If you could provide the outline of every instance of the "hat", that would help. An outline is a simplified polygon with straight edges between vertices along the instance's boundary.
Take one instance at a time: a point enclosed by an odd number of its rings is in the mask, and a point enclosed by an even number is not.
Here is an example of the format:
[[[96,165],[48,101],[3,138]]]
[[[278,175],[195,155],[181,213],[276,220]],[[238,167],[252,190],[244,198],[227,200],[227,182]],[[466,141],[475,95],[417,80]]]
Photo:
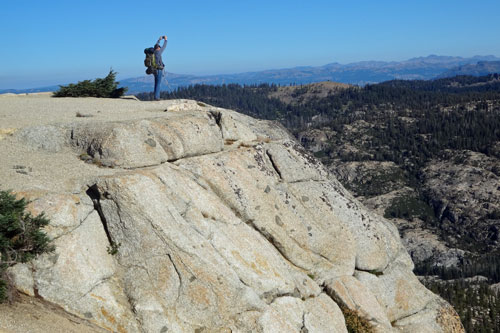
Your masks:
[[[161,48],[159,44],[157,42],[154,46],[154,49],[159,48]]]

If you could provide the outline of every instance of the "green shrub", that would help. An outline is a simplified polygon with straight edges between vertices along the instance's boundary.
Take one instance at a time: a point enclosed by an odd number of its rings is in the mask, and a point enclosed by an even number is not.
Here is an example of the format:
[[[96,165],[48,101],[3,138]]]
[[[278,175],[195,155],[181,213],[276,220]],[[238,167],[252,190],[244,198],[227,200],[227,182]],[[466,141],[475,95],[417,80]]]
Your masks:
[[[60,86],[59,91],[55,92],[53,96],[56,97],[90,97],[113,98],[120,98],[127,91],[126,87],[117,88],[119,83],[115,81],[116,77],[116,72],[110,70],[109,74],[104,78],[98,78],[92,81],[88,80],[81,81],[76,84],[70,84],[66,86]]]
[[[500,219],[500,210],[494,210],[496,211],[489,212],[486,217],[489,219]]]
[[[418,217],[424,221],[430,223],[435,222],[436,218],[433,209],[426,203],[421,199],[417,197],[411,196],[404,196],[400,197],[397,197],[393,199],[390,206],[385,209],[384,216],[386,218],[401,218],[410,219],[414,217]]]
[[[27,201],[23,198],[18,200],[8,191],[0,191],[0,302],[5,301],[8,293],[9,283],[8,285],[7,268],[18,263],[23,263],[29,261],[39,254],[52,251],[54,247],[49,244],[50,241],[47,235],[40,229],[48,224],[49,220],[42,214],[33,217],[29,212],[25,212]]]
[[[0,276],[0,302],[1,302],[7,298],[7,285],[6,281],[4,281]],[[1,267],[0,269],[0,274],[2,274]]]
[[[357,311],[352,310],[344,306],[340,306],[341,310],[344,316],[345,321],[347,329],[349,333],[370,333],[374,332],[373,326],[368,322],[368,320],[360,316]]]
[[[325,151],[321,150],[322,151],[314,152],[313,154],[316,158],[320,159],[326,157],[327,155]]]
[[[408,184],[408,178],[401,169],[392,167],[385,170],[381,169],[367,172],[361,172],[364,174],[362,179],[356,179],[349,181],[344,181],[344,186],[349,190],[353,192],[358,196],[371,197],[381,195],[400,188],[404,185]]]

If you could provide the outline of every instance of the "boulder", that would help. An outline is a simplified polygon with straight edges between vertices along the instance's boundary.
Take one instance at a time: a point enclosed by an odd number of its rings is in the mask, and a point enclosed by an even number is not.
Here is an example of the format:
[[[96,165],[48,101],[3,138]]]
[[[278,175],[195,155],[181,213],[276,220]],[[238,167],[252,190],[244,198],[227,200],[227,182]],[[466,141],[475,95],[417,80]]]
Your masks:
[[[386,314],[385,310],[378,301],[374,294],[353,276],[343,276],[325,282],[326,292],[339,304],[357,312],[362,317],[366,319],[381,332],[390,332],[392,329],[391,324]]]
[[[339,307],[325,294],[322,294],[317,297],[303,301],[299,299],[285,296],[277,299],[272,303],[270,307],[259,320],[259,323],[263,332],[295,332],[300,333],[304,332],[317,333],[323,332],[342,333],[347,333],[343,316]]]
[[[71,129],[71,144],[78,150],[91,156],[108,165],[125,168],[133,168],[150,166],[185,157],[222,151],[222,138],[219,128],[213,119],[204,113],[172,117],[168,119],[162,118],[156,118],[123,123],[107,123],[103,124],[97,123],[89,123],[83,126],[79,125]]]
[[[429,303],[434,301],[437,297],[425,288],[423,286],[417,278],[406,265],[406,258],[397,258],[382,272],[374,275],[372,272],[356,271],[354,275],[364,286],[374,294],[380,304],[385,308],[385,312],[390,322],[394,322],[400,319],[419,312],[425,308]]]

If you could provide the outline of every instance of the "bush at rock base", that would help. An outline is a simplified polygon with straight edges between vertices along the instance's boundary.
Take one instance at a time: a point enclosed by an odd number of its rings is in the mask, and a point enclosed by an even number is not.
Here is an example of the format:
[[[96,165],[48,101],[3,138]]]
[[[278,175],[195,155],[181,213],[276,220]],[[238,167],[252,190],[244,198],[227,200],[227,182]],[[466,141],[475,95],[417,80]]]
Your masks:
[[[8,295],[9,287],[7,269],[17,263],[24,263],[29,261],[39,254],[52,251],[53,247],[49,244],[50,240],[41,228],[47,225],[50,221],[41,214],[37,216],[33,216],[25,210],[27,202],[24,198],[18,200],[8,191],[0,191],[0,302],[5,301]]]
[[[341,309],[342,313],[343,313],[347,329],[349,333],[370,333],[374,332],[372,325],[364,318],[363,318],[355,311],[342,306]]]

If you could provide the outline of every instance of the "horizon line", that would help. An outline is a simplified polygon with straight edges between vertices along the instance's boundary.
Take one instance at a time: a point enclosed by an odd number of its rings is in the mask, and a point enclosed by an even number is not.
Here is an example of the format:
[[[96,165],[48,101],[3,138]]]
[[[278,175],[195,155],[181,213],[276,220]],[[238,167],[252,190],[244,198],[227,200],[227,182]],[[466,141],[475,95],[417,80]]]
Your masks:
[[[469,57],[444,55],[432,54],[425,56],[417,56],[402,60],[363,60],[345,63],[335,62],[331,62],[321,65],[299,65],[291,67],[271,68],[259,70],[241,71],[237,72],[209,74],[197,73],[190,74],[184,73],[167,72],[165,73],[182,76],[199,77],[214,77],[224,75],[236,75],[247,74],[271,71],[275,71],[302,68],[319,68],[331,65],[336,65],[345,66],[364,63],[384,63],[386,64],[401,63],[413,60],[430,58],[434,57],[439,58],[451,58],[470,59],[482,57],[492,57],[496,59],[491,61],[500,61],[500,57],[494,54],[482,55],[477,54]],[[74,82],[70,82],[66,83],[60,83],[34,87],[30,88],[1,88],[0,91],[17,90],[44,89],[69,84]],[[120,79],[120,81],[125,80],[148,77],[146,74],[141,76],[132,76]],[[94,79],[99,77],[95,77],[90,80]]]

